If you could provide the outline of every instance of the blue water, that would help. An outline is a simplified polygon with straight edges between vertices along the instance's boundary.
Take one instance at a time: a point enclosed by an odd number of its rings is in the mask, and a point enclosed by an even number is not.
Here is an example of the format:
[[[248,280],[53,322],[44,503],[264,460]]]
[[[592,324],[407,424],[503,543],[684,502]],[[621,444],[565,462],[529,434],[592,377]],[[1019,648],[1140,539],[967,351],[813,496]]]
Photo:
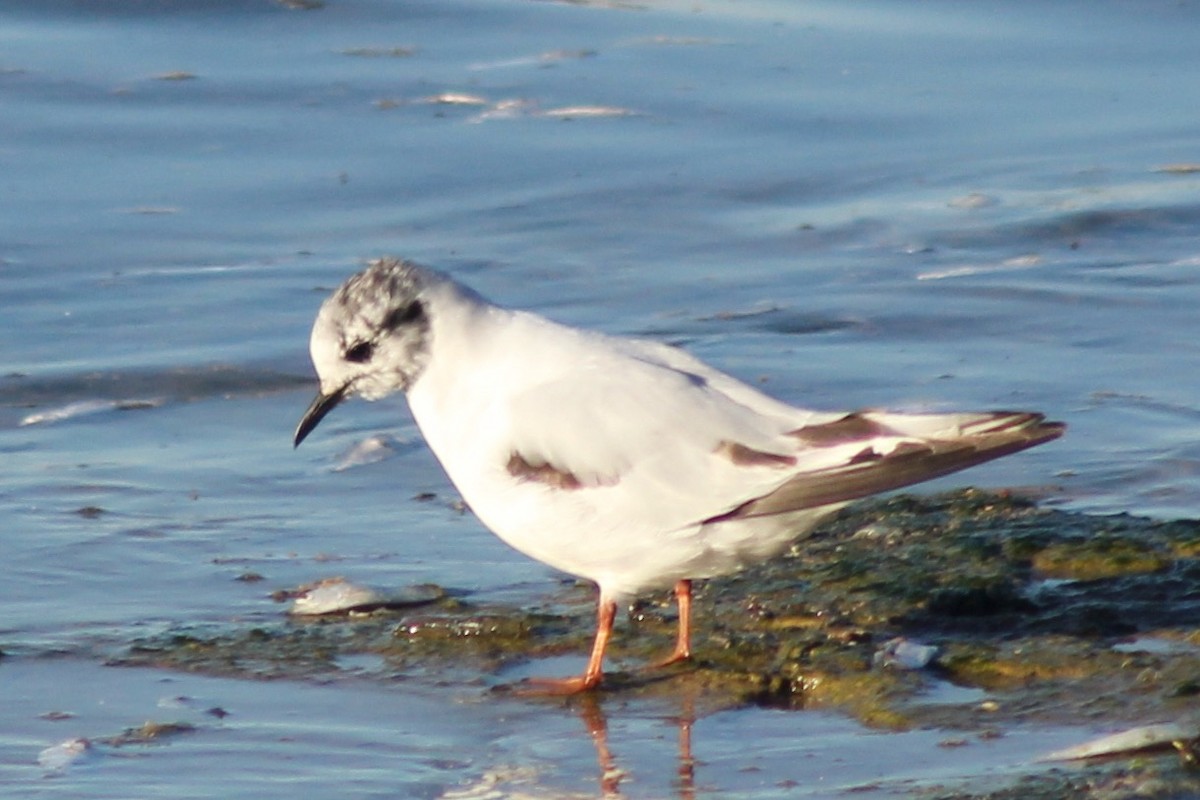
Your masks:
[[[34,796],[112,797],[124,790],[128,766],[117,757],[43,781],[37,751],[67,737],[110,735],[144,720],[147,710],[116,695],[111,720],[45,723],[55,681],[136,685],[175,677],[97,666],[133,636],[210,622],[279,618],[268,592],[333,574],[387,586],[429,581],[505,601],[539,603],[556,585],[548,570],[510,551],[463,513],[399,400],[346,407],[295,453],[289,436],[312,391],[307,332],[320,299],[367,258],[393,252],[443,268],[500,302],[535,309],[568,323],[668,339],[796,404],[824,407],[1037,408],[1072,425],[1067,439],[940,483],[1040,487],[1054,503],[1090,511],[1200,517],[1200,321],[1200,148],[1197,9],[1173,2],[955,3],[714,2],[610,3],[334,0],[307,11],[264,0],[183,4],[161,0],[8,0],[0,10],[0,556],[0,706],[23,709],[0,720],[0,775]],[[594,791],[595,757],[583,726],[558,709],[487,712],[440,733],[446,768],[402,794],[432,795],[481,780],[491,764],[540,764],[528,786]],[[257,768],[280,755],[311,762],[321,739],[297,737],[280,721],[270,749],[251,744],[214,753],[247,798],[279,791]],[[369,739],[397,723],[281,685],[277,702],[312,710],[305,723],[335,733],[349,715]],[[537,724],[522,726],[524,741],[490,735],[504,713],[529,713],[580,738],[573,753],[536,759]],[[746,785],[735,757],[706,775],[714,794],[770,797],[790,778],[780,760],[758,765],[759,789]],[[354,688],[403,707],[418,738],[424,704],[462,704],[461,693],[371,684]],[[205,783],[173,784],[176,767],[155,752],[137,762],[149,797],[213,796]],[[427,754],[371,763],[351,794],[375,792]],[[392,437],[392,458],[337,470],[352,446],[380,433]],[[629,796],[662,796],[673,784],[644,763]],[[641,710],[625,732],[651,741],[676,734]],[[747,736],[701,720],[694,734],[716,748]],[[229,681],[222,691],[248,702],[261,687]],[[822,734],[792,714],[797,747]],[[172,743],[171,753],[186,753],[208,734]],[[235,581],[247,570],[265,575],[265,584]],[[879,776],[847,768],[848,784]],[[484,747],[488,759],[454,757]]]

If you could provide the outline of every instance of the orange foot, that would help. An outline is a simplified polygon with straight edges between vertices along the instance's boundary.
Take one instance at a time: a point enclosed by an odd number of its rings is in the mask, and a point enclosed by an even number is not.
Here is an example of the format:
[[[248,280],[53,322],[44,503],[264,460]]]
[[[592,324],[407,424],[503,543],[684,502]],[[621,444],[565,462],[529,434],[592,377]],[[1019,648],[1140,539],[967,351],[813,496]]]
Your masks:
[[[579,676],[558,679],[548,678],[528,678],[508,688],[512,694],[521,697],[544,697],[567,696],[588,692],[599,688],[602,681],[602,674],[592,676],[585,674]]]
[[[689,650],[685,649],[681,651],[678,648],[664,658],[653,662],[647,665],[646,669],[658,669],[663,668],[690,660],[691,654]]]
[[[597,631],[587,666],[583,674],[572,678],[554,679],[531,678],[523,681],[510,689],[519,696],[567,696],[595,690],[600,686],[603,678],[603,659],[608,642],[611,637],[617,609],[616,604],[601,597],[597,609]]]

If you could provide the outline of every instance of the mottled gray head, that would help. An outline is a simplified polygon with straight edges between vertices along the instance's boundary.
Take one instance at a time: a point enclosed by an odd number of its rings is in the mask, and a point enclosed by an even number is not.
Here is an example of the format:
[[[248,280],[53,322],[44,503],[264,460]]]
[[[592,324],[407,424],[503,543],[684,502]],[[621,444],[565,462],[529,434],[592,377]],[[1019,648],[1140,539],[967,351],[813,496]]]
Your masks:
[[[380,259],[350,278],[323,303],[313,326],[310,342],[311,357],[320,382],[320,392],[302,418],[295,432],[294,442],[297,447],[325,415],[344,399],[356,395],[372,401],[394,392],[406,390],[420,374],[428,358],[430,329],[427,306],[421,295],[426,285],[435,278],[433,274],[410,262],[393,259]]]

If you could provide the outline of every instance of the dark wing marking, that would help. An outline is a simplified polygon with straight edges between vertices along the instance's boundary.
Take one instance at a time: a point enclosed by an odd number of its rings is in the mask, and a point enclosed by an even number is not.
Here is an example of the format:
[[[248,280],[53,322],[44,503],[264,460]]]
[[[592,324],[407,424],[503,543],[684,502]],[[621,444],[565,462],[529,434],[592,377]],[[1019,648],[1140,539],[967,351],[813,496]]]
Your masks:
[[[872,438],[877,436],[896,435],[896,431],[889,429],[875,421],[867,418],[858,413],[851,413],[839,419],[823,424],[808,426],[789,432],[788,436],[793,436],[803,443],[812,446],[833,446]]]
[[[531,463],[519,453],[513,452],[506,465],[507,472],[514,477],[523,482],[532,482],[541,483],[553,488],[567,490],[574,490],[583,488],[584,484],[578,477],[570,472],[558,469],[548,463],[536,464]]]
[[[792,456],[760,451],[738,443],[729,441],[721,441],[713,452],[729,459],[735,466],[765,466],[779,468],[795,466],[796,458]]]
[[[935,478],[1049,441],[1063,435],[1065,424],[1045,421],[1041,415],[1019,413],[1005,421],[1000,413],[993,418],[999,424],[983,433],[954,439],[917,441],[902,444],[890,453],[881,455],[867,449],[844,465],[819,472],[801,473],[769,494],[753,499],[726,513],[709,518],[706,523],[765,516],[814,508],[853,500]],[[848,418],[819,427],[837,426]]]

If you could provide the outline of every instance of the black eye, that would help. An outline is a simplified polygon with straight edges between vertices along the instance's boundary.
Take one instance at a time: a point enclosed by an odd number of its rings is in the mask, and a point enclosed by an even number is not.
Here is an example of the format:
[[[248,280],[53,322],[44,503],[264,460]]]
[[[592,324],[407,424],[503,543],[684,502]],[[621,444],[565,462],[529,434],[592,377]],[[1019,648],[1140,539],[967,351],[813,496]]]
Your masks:
[[[345,360],[355,363],[364,363],[370,360],[373,354],[374,346],[372,342],[367,341],[363,341],[357,343],[348,349],[344,355]]]

